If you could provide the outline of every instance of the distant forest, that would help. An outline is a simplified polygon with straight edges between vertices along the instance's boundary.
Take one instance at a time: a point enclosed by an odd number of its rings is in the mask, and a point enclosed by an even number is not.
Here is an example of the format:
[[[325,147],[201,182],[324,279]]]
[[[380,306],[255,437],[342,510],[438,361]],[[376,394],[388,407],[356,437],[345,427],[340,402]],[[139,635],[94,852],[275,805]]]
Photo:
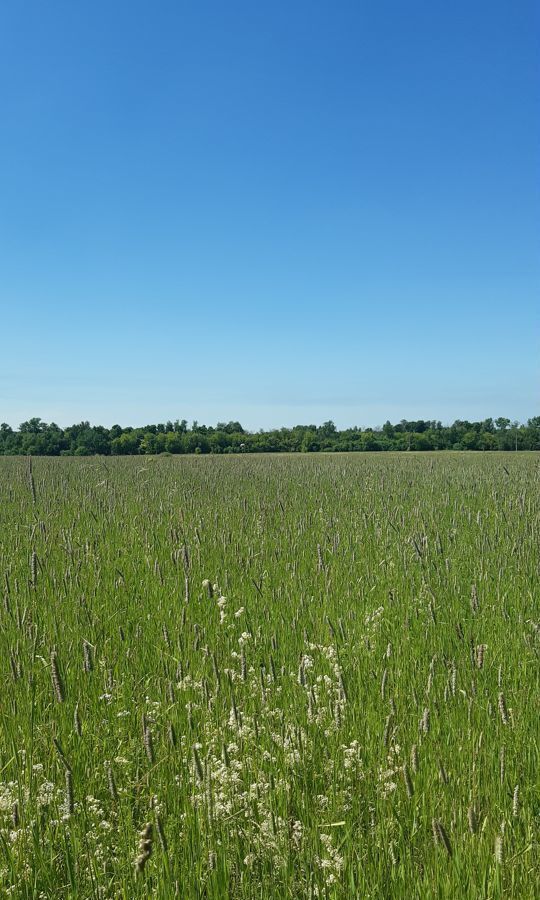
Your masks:
[[[274,452],[416,451],[447,450],[507,451],[518,450],[540,450],[540,415],[521,424],[502,417],[475,422],[456,420],[452,425],[444,426],[438,421],[402,421],[394,425],[388,421],[380,428],[350,428],[339,431],[331,420],[321,425],[304,425],[267,431],[247,432],[239,422],[218,423],[215,427],[202,425],[194,421],[190,427],[185,419],[136,428],[114,425],[110,428],[91,425],[86,421],[65,428],[34,418],[22,423],[16,431],[6,423],[0,424],[0,455],[82,455],[208,454]]]

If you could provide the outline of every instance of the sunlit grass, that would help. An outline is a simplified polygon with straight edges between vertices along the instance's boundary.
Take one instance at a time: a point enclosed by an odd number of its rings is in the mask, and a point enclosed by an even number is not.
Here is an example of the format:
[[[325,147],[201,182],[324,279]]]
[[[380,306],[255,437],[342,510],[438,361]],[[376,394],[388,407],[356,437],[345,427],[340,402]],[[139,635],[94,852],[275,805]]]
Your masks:
[[[4,688],[0,734],[0,876],[3,895],[20,898],[117,897],[533,898],[538,895],[539,751],[538,743],[540,619],[538,603],[539,456],[535,454],[364,455],[85,459],[0,459],[0,552],[4,599],[0,612],[0,667]]]

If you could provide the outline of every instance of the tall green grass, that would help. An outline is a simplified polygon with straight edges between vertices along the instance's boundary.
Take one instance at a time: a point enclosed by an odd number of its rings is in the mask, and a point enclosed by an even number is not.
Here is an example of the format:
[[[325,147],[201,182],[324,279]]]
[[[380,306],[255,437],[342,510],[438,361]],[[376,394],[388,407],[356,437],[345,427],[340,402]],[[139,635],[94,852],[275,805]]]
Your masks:
[[[174,458],[0,460],[0,574],[4,585],[0,617],[0,671],[4,688],[0,727],[0,894],[19,898],[356,898],[532,898],[538,895],[540,618],[539,601],[539,456],[534,454],[460,455],[365,455]]]

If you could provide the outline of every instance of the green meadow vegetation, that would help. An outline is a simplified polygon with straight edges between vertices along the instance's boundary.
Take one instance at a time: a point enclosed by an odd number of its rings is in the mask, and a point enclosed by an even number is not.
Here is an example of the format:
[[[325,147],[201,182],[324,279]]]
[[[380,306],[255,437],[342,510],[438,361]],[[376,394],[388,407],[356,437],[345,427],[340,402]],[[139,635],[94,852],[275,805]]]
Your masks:
[[[539,607],[540,455],[533,453],[414,453],[52,458],[3,457],[0,461],[0,669],[3,687],[0,728],[0,896],[22,898],[336,898],[533,898],[538,896],[540,803],[539,786],[540,611]]]

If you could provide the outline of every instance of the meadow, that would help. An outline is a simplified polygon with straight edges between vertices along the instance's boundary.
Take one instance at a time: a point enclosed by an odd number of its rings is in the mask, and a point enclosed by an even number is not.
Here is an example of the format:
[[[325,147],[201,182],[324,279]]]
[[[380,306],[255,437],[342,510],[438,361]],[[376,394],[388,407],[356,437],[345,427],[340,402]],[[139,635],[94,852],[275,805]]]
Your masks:
[[[18,898],[373,898],[534,898],[539,893],[539,786],[540,610],[539,605],[540,455],[533,453],[363,454],[255,456],[0,459],[0,670],[3,688],[0,727],[0,894]]]

